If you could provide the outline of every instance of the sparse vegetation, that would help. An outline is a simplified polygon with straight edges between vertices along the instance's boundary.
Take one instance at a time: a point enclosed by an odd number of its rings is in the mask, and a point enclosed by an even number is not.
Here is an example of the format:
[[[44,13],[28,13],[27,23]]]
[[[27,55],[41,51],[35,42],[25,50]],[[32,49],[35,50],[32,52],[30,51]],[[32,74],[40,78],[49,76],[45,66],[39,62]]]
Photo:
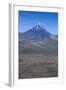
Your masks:
[[[42,78],[47,77],[47,78],[50,77],[58,77],[58,41],[57,37],[53,36],[52,34],[48,32],[44,29],[42,28],[44,27],[39,26],[37,31],[36,28],[37,30],[36,25],[34,28],[23,33],[19,33],[19,79],[32,78],[40,78],[44,77]]]
[[[58,63],[57,56],[49,56],[51,55],[46,56],[41,54],[27,54],[29,55],[25,54],[24,55],[20,55],[19,66],[19,76],[20,80],[22,77],[22,79],[27,78],[36,78],[49,77],[57,77],[58,75]]]

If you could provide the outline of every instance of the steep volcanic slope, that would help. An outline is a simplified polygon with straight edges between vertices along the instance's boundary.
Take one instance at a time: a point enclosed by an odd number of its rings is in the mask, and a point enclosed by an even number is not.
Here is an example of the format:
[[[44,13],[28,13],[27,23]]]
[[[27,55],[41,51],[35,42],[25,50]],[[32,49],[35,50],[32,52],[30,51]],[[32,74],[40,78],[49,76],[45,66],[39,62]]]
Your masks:
[[[23,33],[19,33],[19,52],[22,53],[29,53],[27,54],[32,53],[38,53],[51,54],[56,54],[57,55],[58,41],[57,37],[56,36],[51,34],[52,33],[47,32],[46,29],[45,29],[41,26],[39,25],[34,26],[32,29],[31,29]]]
[[[42,26],[38,25],[35,26],[31,29],[23,33],[19,33],[19,39],[28,40],[35,40],[33,41],[38,40],[43,40],[49,38],[50,38],[51,34],[45,30]]]
[[[19,79],[32,78],[51,77],[58,77],[58,36],[56,35],[52,35],[51,33],[47,32],[47,30],[42,27],[43,26],[37,25],[36,26],[29,30],[23,33],[19,33]]]

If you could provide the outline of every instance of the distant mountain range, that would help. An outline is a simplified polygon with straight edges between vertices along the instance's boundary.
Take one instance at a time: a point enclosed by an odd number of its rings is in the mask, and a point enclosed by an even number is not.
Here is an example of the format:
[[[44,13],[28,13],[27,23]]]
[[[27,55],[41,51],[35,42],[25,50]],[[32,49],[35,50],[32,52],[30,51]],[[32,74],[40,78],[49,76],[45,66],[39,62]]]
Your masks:
[[[47,31],[44,27],[40,25],[38,25],[34,26],[34,27],[30,29],[25,32],[21,33],[23,32],[19,32],[19,52],[22,53],[45,53],[46,54],[47,52],[49,55],[51,50],[52,54],[54,53],[57,54],[58,42],[58,35],[54,35]]]

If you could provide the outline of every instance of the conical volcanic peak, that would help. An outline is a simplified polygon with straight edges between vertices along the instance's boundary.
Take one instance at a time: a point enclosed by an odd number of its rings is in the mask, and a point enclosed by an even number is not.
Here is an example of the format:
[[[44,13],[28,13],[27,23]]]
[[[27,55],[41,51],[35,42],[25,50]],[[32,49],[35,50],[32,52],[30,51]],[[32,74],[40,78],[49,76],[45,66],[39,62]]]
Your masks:
[[[50,38],[51,33],[50,33],[44,28],[42,27],[44,26],[39,25],[35,25],[34,27],[19,35],[20,41],[21,39],[26,40],[35,40],[33,41],[37,40],[36,41],[47,39]]]

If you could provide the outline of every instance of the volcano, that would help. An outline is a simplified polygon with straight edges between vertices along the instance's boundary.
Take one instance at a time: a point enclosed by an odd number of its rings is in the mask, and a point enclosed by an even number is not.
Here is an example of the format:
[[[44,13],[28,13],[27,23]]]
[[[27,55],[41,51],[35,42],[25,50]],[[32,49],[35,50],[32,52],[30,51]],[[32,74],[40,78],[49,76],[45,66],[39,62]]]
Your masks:
[[[37,25],[32,28],[23,33],[19,33],[19,39],[22,40],[32,40],[36,41],[39,40],[37,41],[42,40],[49,39],[52,34],[47,31],[46,30],[46,29],[39,25]]]
[[[40,53],[46,52],[44,53],[48,52],[47,53],[49,52],[49,55],[51,50],[55,50],[58,46],[58,39],[57,35],[54,35],[47,31],[43,26],[37,25],[35,26],[34,27],[30,29],[25,32],[21,33],[20,31],[19,36],[19,44],[20,52],[23,52],[21,51],[28,53],[28,52],[32,53],[30,52],[35,53],[36,52],[37,53],[42,52]],[[55,51],[51,51],[54,53],[55,53]]]
[[[43,26],[39,25],[35,25],[34,27],[30,29],[25,32],[19,32],[19,79],[31,78],[35,78],[48,77],[58,77],[58,35],[54,35],[47,31]]]
[[[54,35],[47,31],[43,26],[37,25],[32,28],[23,33],[20,32],[19,35],[19,40],[30,40],[37,41],[48,40],[53,39],[51,40],[56,40],[57,42],[57,35]]]

